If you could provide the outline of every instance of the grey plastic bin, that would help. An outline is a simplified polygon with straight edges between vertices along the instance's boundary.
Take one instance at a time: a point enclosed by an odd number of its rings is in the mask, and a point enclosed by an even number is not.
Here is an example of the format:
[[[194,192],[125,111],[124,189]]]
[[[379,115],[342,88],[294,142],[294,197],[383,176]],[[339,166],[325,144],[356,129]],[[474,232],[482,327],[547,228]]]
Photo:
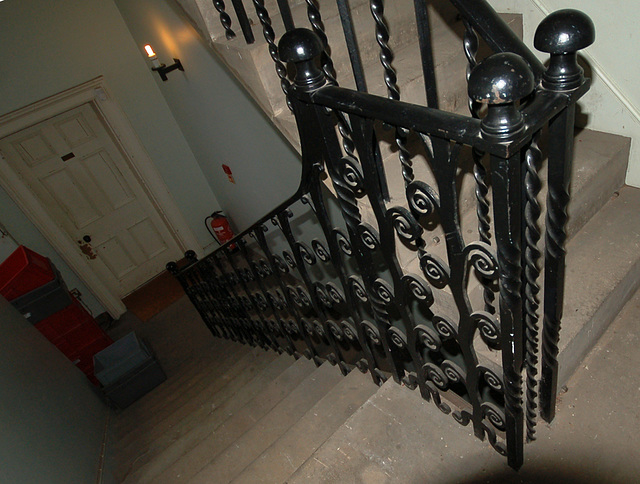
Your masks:
[[[153,355],[144,343],[139,340],[135,332],[131,332],[118,340],[103,350],[94,355],[94,374],[101,384],[106,386],[114,383],[126,374],[153,359]]]
[[[103,386],[103,392],[108,399],[119,408],[125,408],[166,380],[166,375],[148,347],[136,336],[135,332],[131,332],[94,356],[94,374]]]
[[[26,318],[33,324],[35,324],[65,308],[73,302],[66,286],[58,270],[51,264],[55,276],[53,280],[32,291],[29,292],[11,301],[11,304]]]

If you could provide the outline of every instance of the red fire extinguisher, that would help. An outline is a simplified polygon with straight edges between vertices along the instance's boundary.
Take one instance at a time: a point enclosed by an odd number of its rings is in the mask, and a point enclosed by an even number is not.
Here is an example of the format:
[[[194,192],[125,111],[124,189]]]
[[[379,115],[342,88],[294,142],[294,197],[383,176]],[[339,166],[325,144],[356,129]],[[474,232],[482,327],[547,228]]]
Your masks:
[[[234,237],[234,234],[230,226],[228,219],[223,215],[222,211],[216,211],[205,219],[205,224],[209,232],[220,245],[223,245]],[[233,249],[235,248],[235,244],[229,248]]]

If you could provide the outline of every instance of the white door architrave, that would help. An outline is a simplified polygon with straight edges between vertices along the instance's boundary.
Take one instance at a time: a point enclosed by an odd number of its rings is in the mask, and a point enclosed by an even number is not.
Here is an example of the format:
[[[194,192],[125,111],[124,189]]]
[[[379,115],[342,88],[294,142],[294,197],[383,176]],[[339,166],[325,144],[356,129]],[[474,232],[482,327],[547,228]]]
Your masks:
[[[125,155],[128,164],[180,248],[184,250],[195,248],[198,255],[202,257],[202,249],[170,194],[156,167],[146,152],[123,111],[109,93],[102,76],[0,117],[0,139],[86,103],[91,103],[115,138],[114,140]],[[120,316],[127,310],[119,297],[101,281],[77,247],[41,205],[38,199],[24,182],[10,167],[6,160],[0,154],[0,184],[70,267],[87,286],[114,319]]]

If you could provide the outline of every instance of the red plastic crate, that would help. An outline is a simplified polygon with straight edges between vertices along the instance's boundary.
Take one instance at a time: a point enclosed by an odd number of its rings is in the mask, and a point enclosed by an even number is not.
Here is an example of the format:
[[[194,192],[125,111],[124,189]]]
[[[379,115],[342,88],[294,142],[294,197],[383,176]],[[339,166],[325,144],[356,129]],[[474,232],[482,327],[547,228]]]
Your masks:
[[[96,325],[94,319],[76,299],[72,297],[72,304],[35,324],[35,326],[43,335],[49,339],[62,337],[82,325],[89,324]]]
[[[10,301],[31,291],[51,281],[56,277],[48,259],[23,246],[19,246],[0,266],[0,294]]]
[[[90,345],[95,342],[105,338],[105,334],[99,326],[94,322],[81,325],[62,336],[73,348],[78,348],[82,354],[82,349]]]
[[[92,383],[99,386],[98,380],[94,377],[93,356],[98,352],[111,345],[113,341],[98,325],[95,320],[81,304],[78,300],[72,297],[72,303],[65,308],[33,325],[70,360],[83,372]]]

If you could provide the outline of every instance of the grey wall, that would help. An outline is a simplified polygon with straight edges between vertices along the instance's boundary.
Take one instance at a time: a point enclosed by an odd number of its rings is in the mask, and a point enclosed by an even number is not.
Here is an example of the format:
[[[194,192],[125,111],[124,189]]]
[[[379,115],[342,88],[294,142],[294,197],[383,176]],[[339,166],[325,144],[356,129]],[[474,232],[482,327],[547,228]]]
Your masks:
[[[0,483],[95,483],[107,410],[90,388],[90,384],[83,374],[78,370],[0,295],[0,326],[2,333],[0,340],[0,456]]]
[[[4,226],[0,222],[0,264],[16,249],[17,249],[18,245],[10,234]]]
[[[170,63],[172,58],[180,58],[186,71],[169,73],[169,81],[163,82],[156,76],[156,81],[185,136],[220,204],[238,229],[245,228],[294,193],[299,182],[301,166],[298,156],[204,43],[173,0],[114,0],[139,47],[138,54],[143,59],[142,47],[149,42],[153,46],[161,62]],[[225,163],[232,169],[236,184],[230,183],[220,167]],[[275,71],[271,70],[263,75],[275,75]],[[239,36],[235,42],[245,42]]]
[[[120,104],[168,187],[178,206],[203,247],[212,242],[202,222],[206,215],[219,208],[217,201],[153,77],[112,0],[59,0],[52,2],[34,0],[0,1],[0,114],[4,114],[102,75],[111,93]],[[87,296],[89,292],[60,259],[52,248],[15,204],[11,203],[6,193],[0,189],[0,220],[19,243],[32,247],[55,261],[71,288],[76,286]],[[101,306],[90,297],[87,302],[94,311],[101,312]]]

